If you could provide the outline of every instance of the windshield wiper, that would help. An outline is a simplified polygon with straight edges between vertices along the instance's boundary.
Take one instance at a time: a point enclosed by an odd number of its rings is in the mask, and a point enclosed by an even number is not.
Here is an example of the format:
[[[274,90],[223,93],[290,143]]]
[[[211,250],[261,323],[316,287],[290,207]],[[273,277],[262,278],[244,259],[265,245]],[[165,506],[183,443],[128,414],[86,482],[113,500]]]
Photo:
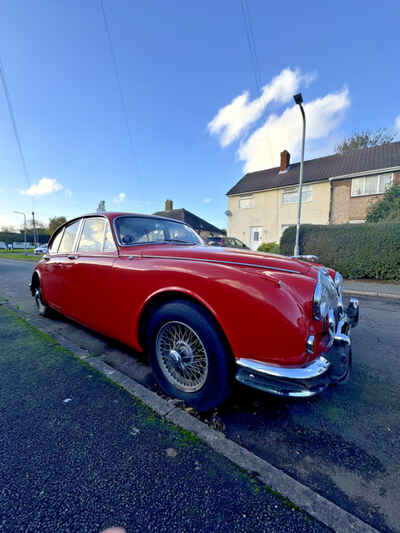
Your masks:
[[[164,242],[171,242],[183,244],[190,245],[195,245],[200,243],[191,242],[178,239],[165,239]]]

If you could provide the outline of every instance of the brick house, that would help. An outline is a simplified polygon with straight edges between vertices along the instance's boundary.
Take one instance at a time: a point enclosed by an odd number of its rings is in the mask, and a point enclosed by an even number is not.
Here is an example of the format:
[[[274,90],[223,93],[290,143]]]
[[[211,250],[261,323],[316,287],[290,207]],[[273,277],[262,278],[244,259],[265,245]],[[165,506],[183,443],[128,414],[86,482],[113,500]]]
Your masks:
[[[223,232],[218,228],[191,212],[183,208],[177,209],[173,209],[173,200],[166,200],[165,205],[165,210],[154,213],[154,215],[167,217],[182,221],[190,226],[203,238],[221,235]]]
[[[302,200],[302,223],[319,224],[335,224],[364,222],[369,206],[381,198],[387,187],[394,183],[400,183],[400,141],[367,149],[353,151],[305,161]],[[239,238],[254,250],[263,242],[278,242],[285,228],[296,223],[297,217],[299,163],[290,164],[290,155],[286,150],[281,153],[281,166],[274,168],[248,173],[228,191],[228,235]]]

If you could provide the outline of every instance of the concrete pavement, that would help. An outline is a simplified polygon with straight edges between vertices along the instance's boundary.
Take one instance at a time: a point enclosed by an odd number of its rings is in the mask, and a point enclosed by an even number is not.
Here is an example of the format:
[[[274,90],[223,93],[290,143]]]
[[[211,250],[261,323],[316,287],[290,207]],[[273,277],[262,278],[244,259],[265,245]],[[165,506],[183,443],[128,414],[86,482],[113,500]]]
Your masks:
[[[400,282],[391,282],[372,280],[361,280],[344,280],[344,292],[349,294],[379,297],[396,299],[400,299]]]

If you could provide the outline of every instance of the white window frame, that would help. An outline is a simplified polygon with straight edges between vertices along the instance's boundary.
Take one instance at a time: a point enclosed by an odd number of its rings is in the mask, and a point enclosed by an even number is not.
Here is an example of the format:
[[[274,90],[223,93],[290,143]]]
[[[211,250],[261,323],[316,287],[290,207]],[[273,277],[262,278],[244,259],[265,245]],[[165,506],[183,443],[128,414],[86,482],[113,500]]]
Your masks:
[[[386,177],[390,175],[390,187],[393,183],[393,173],[383,173],[385,174],[362,176],[356,178],[352,178],[351,183],[351,197],[367,196],[383,194],[386,192],[384,191],[380,191],[380,184],[382,176]],[[355,194],[353,191],[353,183],[357,182],[354,180],[364,180],[364,184],[363,189],[365,191],[366,181],[371,178],[378,178],[377,183],[377,191],[375,192],[363,192],[359,194]]]
[[[293,186],[291,187],[285,188],[282,192],[281,204],[285,205],[298,204],[298,192],[299,186]],[[312,200],[312,184],[303,184],[302,189],[302,203],[311,202]],[[289,201],[285,200],[285,194],[292,194],[294,198],[293,201]],[[305,197],[309,193],[309,198]]]
[[[241,209],[245,209],[254,208],[254,196],[252,195],[247,195],[249,196],[245,196],[239,197],[238,207]],[[249,205],[241,205],[242,201],[245,204],[247,200],[248,204],[249,202]]]

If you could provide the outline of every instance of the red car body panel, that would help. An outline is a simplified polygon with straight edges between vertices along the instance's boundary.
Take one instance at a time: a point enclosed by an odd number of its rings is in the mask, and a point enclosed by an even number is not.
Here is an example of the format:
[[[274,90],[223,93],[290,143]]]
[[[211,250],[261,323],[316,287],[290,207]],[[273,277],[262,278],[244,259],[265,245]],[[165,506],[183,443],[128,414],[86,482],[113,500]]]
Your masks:
[[[312,297],[318,273],[315,265],[281,256],[249,251],[213,247],[170,244],[143,244],[131,246],[119,246],[112,222],[120,213],[105,213],[114,234],[117,251],[100,253],[47,254],[38,264],[35,271],[40,278],[43,298],[51,306],[63,314],[86,326],[129,345],[136,350],[143,350],[140,340],[140,323],[147,305],[160,295],[175,298],[180,294],[195,300],[211,313],[225,335],[235,358],[249,358],[272,364],[287,366],[299,366],[319,356],[326,348],[327,339],[322,330],[322,323],[312,318]],[[306,339],[310,334],[316,337],[316,348],[312,355],[306,352]]]

